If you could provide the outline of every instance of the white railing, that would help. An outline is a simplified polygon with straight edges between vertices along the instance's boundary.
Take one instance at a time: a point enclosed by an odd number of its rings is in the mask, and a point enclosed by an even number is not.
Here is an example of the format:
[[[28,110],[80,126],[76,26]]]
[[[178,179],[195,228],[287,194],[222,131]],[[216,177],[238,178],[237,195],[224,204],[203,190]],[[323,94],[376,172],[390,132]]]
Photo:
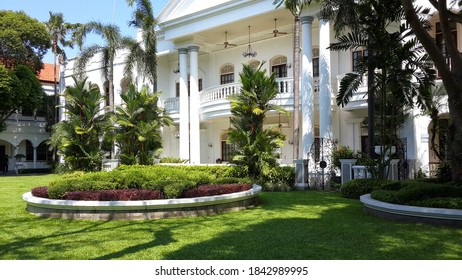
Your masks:
[[[237,93],[241,90],[241,83],[231,83],[229,84],[221,85],[205,89],[200,92],[200,103],[202,104],[210,102],[227,100],[230,95]],[[279,104],[282,102],[278,99],[283,99],[292,98],[291,94],[293,93],[293,78],[277,78],[276,81],[277,83],[279,96],[275,102]],[[167,112],[178,111],[179,109],[179,98],[175,97],[164,100],[163,106]],[[313,78],[313,90],[315,94],[319,94],[319,78]]]
[[[229,83],[231,84],[227,84],[214,87],[203,90],[200,94],[200,103],[202,103],[221,100],[226,99],[232,94],[238,93],[239,92],[241,88],[241,84],[239,83]]]
[[[175,98],[171,98],[164,100],[163,105],[164,109],[168,112],[177,111],[179,110],[179,98],[177,97],[173,97]]]

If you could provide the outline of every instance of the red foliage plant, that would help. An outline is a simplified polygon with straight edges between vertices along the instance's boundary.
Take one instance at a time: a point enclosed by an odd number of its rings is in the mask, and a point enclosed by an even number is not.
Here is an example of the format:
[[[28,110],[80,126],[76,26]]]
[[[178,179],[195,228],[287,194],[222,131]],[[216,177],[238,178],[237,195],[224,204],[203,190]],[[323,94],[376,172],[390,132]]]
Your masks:
[[[164,197],[162,192],[158,190],[132,189],[122,189],[120,190],[111,190],[89,191],[83,191],[67,192],[64,199],[69,200],[76,200],[99,201],[125,201],[142,200],[146,200],[163,199]]]
[[[165,199],[163,192],[157,190],[135,189],[121,189],[119,190],[110,190],[88,191],[81,191],[67,192],[64,199],[69,200],[105,201],[123,201],[146,200]],[[184,198],[188,198],[219,195],[245,191],[252,189],[252,184],[233,183],[235,184],[218,184],[202,185],[197,188],[186,191],[183,196]],[[36,197],[49,198],[48,193],[48,187],[44,186],[45,187],[37,187],[32,189],[32,195]]]
[[[202,185],[197,188],[188,190],[184,193],[183,197],[188,198],[219,195],[232,193],[246,191],[252,189],[252,184],[247,184],[236,183],[232,184],[220,184]]]
[[[38,197],[45,198],[49,198],[48,193],[48,188],[47,186],[43,186],[41,187],[37,187],[32,189],[31,192],[33,196]]]

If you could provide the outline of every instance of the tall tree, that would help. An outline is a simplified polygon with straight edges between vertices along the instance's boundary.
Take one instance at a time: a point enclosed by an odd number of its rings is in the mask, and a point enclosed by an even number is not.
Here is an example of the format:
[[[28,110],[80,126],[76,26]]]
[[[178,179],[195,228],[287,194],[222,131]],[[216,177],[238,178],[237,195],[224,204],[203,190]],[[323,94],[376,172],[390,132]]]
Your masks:
[[[22,65],[18,65],[13,69],[8,69],[4,66],[0,64],[0,132],[1,132],[7,129],[6,120],[9,116],[21,108],[24,110],[32,112],[42,107],[45,100],[45,94],[42,88],[42,86],[36,75],[30,66]]]
[[[461,1],[457,1],[435,0],[428,0],[427,3],[437,10],[439,18],[441,34],[443,40],[439,46],[435,39],[431,37],[421,18],[422,7],[415,5],[413,0],[401,0],[407,21],[410,25],[414,33],[430,56],[443,82],[448,96],[449,112],[450,119],[449,126],[448,149],[448,158],[452,167],[452,180],[457,181],[462,181],[462,56],[457,47],[456,38],[453,37],[450,21],[462,23],[462,18],[461,14],[452,10],[451,7],[456,7],[460,11],[461,5]],[[451,64],[447,63],[450,58]],[[444,44],[444,49],[441,48]]]
[[[294,79],[294,113],[293,111],[294,117],[293,146],[293,155],[294,159],[299,159],[299,108],[300,100],[299,102],[300,82],[300,26],[301,28],[300,16],[303,8],[310,4],[311,4],[312,0],[274,0],[273,3],[277,7],[282,6],[280,5],[285,4],[285,7],[290,10],[294,17],[294,59],[293,63],[294,67],[293,73]]]
[[[45,25],[37,20],[30,17],[23,12],[17,12],[1,10],[0,13],[0,63],[4,65],[8,68],[11,68],[19,64],[30,65],[37,74],[43,67],[42,58],[50,47],[50,36]]]
[[[148,87],[143,86],[141,90],[137,91],[134,85],[130,85],[127,92],[120,94],[124,105],[116,106],[115,119],[115,123],[117,123],[116,135],[115,137],[120,148],[121,153],[120,158],[122,164],[152,164],[154,159],[153,157],[156,151],[162,147],[162,138],[160,132],[161,126],[174,124],[172,120],[165,112],[162,108],[158,107],[159,94],[154,93],[150,93]]]
[[[77,71],[80,75],[84,74],[86,66],[92,58],[99,55],[99,59],[101,70],[102,79],[108,82],[109,90],[108,89],[110,111],[114,112],[114,61],[117,54],[126,45],[133,41],[132,39],[121,35],[119,27],[115,25],[98,23],[100,22],[91,21],[91,22],[81,25],[75,34],[75,39],[77,43],[82,50],[76,64]],[[104,44],[93,44],[82,49],[84,41],[87,35],[93,33],[102,37]]]
[[[54,94],[55,98],[54,101],[56,105],[59,104],[59,98],[57,90],[57,59],[59,54],[63,60],[66,60],[66,54],[63,47],[73,47],[74,43],[73,41],[66,38],[69,32],[75,31],[79,25],[65,22],[64,18],[62,13],[55,13],[49,12],[49,20],[45,24],[51,36],[52,48],[54,59]],[[56,107],[54,116],[55,122],[59,122],[59,111]]]
[[[49,142],[51,148],[58,148],[59,152],[63,157],[67,167],[71,170],[96,171],[101,169],[103,154],[102,148],[106,135],[112,128],[109,114],[104,114],[100,106],[103,100],[98,87],[92,87],[86,78],[81,80],[74,79],[75,86],[68,86],[64,92],[64,96],[66,103],[64,106],[68,119],[55,124]]]
[[[425,109],[429,103],[430,97],[426,88],[432,86],[435,76],[428,56],[409,30],[406,25],[399,25],[404,20],[400,0],[385,1],[379,0],[364,1],[342,0],[328,0],[323,3],[322,13],[327,17],[334,20],[334,28],[338,42],[331,44],[330,48],[334,50],[367,50],[367,57],[361,57],[356,61],[357,65],[355,72],[349,73],[342,79],[337,100],[338,105],[346,105],[353,94],[362,83],[364,74],[368,76],[368,135],[369,157],[374,154],[375,141],[384,142],[385,134],[385,109],[391,107],[387,103],[387,96],[391,95],[394,102],[398,101],[403,106],[413,106],[415,100],[421,109]],[[379,121],[377,125],[380,129],[378,137],[373,138],[377,134],[375,130],[375,98],[379,94]],[[380,70],[377,74],[374,70]]]
[[[140,32],[139,41],[134,41],[128,45],[129,52],[126,58],[124,71],[126,79],[133,83],[133,69],[137,69],[138,74],[142,74],[153,86],[153,91],[157,92],[157,45],[155,28],[157,23],[153,11],[152,5],[150,0],[127,0],[127,3],[132,7],[136,2],[136,9],[133,14],[129,25],[138,28],[138,32]]]
[[[249,65],[244,65],[240,78],[243,87],[239,93],[230,96],[231,110],[232,115],[228,141],[235,146],[235,152],[232,159],[233,163],[247,167],[250,176],[257,179],[268,173],[271,168],[276,165],[276,161],[275,150],[283,146],[285,137],[279,130],[271,129],[264,129],[263,124],[267,113],[273,110],[277,112],[285,113],[284,109],[270,102],[278,95],[278,88],[274,73],[268,76],[266,74],[266,70],[262,70],[262,65],[257,69]]]

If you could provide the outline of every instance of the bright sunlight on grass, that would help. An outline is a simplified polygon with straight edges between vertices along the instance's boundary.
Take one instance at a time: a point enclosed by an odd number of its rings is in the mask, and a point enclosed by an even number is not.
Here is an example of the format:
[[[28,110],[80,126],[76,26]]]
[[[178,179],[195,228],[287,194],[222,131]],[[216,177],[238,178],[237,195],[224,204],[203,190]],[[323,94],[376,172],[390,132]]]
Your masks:
[[[261,205],[254,208],[238,212],[209,216],[160,220],[126,221],[86,221],[37,218],[25,210],[26,203],[21,198],[22,194],[37,186],[45,185],[60,175],[44,175],[40,176],[13,176],[0,178],[0,259],[135,259],[286,259],[460,259],[462,255],[462,229],[448,228],[419,224],[396,223],[365,214],[359,201],[342,198],[339,193],[307,192],[275,193],[261,193]]]

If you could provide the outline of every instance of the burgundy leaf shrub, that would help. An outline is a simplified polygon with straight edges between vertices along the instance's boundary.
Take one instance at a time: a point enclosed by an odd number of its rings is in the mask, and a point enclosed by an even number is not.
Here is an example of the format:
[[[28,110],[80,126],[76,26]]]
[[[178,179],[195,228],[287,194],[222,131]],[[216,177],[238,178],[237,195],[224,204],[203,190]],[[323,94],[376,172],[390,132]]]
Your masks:
[[[238,192],[246,191],[252,188],[252,184],[232,183],[234,184],[218,184],[202,185],[197,188],[186,191],[183,196],[186,198],[189,198],[205,196],[210,196],[226,194]]]
[[[47,186],[43,186],[41,187],[37,187],[32,189],[31,192],[33,196],[38,197],[45,198],[49,198],[48,193],[48,188]]]
[[[146,200],[163,199],[164,197],[163,193],[158,190],[134,189],[122,189],[120,190],[110,190],[88,191],[83,191],[67,192],[64,199],[69,200],[79,200],[102,201],[125,201],[142,200]]]

